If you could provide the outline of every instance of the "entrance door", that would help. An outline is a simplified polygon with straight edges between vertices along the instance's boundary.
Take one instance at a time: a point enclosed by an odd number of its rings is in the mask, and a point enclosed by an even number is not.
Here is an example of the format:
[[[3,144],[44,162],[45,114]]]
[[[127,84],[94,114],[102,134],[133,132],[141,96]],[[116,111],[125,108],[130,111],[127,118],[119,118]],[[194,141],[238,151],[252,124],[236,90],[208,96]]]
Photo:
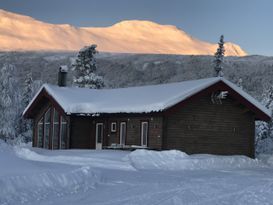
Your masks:
[[[147,144],[148,134],[148,122],[141,122],[141,146],[147,146],[148,142]]]
[[[125,145],[126,133],[126,122],[121,122],[120,125],[120,143],[121,145]]]
[[[102,149],[103,135],[103,123],[96,123],[96,149]]]

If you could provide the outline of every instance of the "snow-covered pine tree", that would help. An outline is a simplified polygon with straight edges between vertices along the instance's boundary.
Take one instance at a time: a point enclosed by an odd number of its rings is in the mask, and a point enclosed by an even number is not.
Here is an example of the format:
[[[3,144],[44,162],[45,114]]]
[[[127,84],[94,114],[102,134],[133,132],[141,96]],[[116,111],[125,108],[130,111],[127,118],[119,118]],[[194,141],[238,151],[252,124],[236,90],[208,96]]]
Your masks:
[[[9,64],[5,64],[0,70],[0,110],[1,114],[0,115],[0,139],[2,139],[7,140],[15,138],[17,134],[16,130],[18,126],[19,115],[20,107],[20,98],[18,88],[18,82],[14,76],[13,73],[15,68],[13,65]]]
[[[255,138],[256,152],[257,154],[262,153],[273,153],[273,122],[272,120],[268,122],[258,121],[256,124],[256,140]],[[267,108],[272,111],[273,111],[273,85],[263,93],[263,97],[262,104]],[[273,116],[272,114],[271,118],[271,120]]]
[[[217,50],[215,54],[214,64],[215,64],[214,68],[215,72],[215,76],[218,77],[222,77],[223,75],[223,60],[225,51],[224,46],[224,37],[222,34],[220,37],[220,41],[219,41]]]
[[[26,76],[24,83],[23,91],[22,96],[22,110],[27,107],[33,96],[34,92],[34,87],[33,83],[32,74],[30,71]],[[26,141],[30,141],[32,134],[32,125],[30,120],[25,119],[24,120],[22,116],[20,118],[19,125],[19,129],[18,131],[20,135],[25,139],[22,140]]]
[[[92,45],[82,48],[79,52],[75,63],[73,66],[73,70],[77,71],[76,72],[76,76],[73,81],[78,87],[85,87],[95,89],[99,89],[103,87],[104,87],[104,82],[102,77],[95,74],[97,67],[96,68],[96,63],[95,56],[98,52],[96,49],[97,45]]]

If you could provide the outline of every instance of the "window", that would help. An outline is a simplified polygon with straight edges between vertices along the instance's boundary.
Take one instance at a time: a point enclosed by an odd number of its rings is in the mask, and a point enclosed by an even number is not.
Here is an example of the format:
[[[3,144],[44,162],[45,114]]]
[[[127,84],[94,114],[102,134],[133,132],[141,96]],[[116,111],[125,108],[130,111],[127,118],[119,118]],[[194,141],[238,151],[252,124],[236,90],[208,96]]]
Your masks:
[[[50,107],[45,114],[45,115],[44,119],[45,117],[44,130],[44,145],[43,147],[48,149],[49,147],[49,141],[50,133],[51,119],[51,115],[50,110],[51,112]]]
[[[111,125],[111,132],[116,132],[117,128],[117,123],[116,122],[112,122]]]
[[[38,147],[42,148],[43,146],[43,130],[44,122],[43,124],[44,118],[42,117],[38,123],[37,136],[37,147]]]
[[[37,147],[49,148],[54,149],[63,149],[67,148],[68,144],[67,129],[68,131],[68,124],[65,118],[61,116],[59,112],[55,109],[56,108],[51,107],[46,110],[46,111],[38,122],[36,127],[37,137]]]
[[[59,128],[59,120],[60,116],[57,110],[54,107],[53,122],[53,130],[52,145],[52,149],[58,149],[59,147],[59,132],[60,134],[59,130],[60,126]]]
[[[66,149],[67,147],[67,121],[63,118],[65,117],[61,116],[61,121],[60,136],[60,149]]]
[[[148,122],[141,122],[141,146],[147,146],[148,132]]]
[[[121,145],[125,145],[126,135],[126,122],[121,122],[120,125],[120,143]]]

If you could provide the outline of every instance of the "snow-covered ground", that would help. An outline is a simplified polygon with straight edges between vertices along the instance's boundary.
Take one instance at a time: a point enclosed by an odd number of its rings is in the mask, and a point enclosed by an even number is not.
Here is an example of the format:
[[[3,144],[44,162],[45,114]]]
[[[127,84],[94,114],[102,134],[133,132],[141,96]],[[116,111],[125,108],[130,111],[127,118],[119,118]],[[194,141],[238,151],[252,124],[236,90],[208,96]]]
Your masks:
[[[238,204],[273,204],[273,157],[263,156],[261,160],[255,160],[240,156],[188,155],[182,152],[173,150],[160,152],[144,150],[140,150],[132,152],[125,151],[105,150],[98,151],[92,150],[62,150],[52,151],[34,148],[26,145],[12,147],[0,142],[0,205],[10,204],[14,205],[21,204],[59,204],[72,205],[109,204],[113,205],[124,204],[141,204],[145,205],[162,204]]]

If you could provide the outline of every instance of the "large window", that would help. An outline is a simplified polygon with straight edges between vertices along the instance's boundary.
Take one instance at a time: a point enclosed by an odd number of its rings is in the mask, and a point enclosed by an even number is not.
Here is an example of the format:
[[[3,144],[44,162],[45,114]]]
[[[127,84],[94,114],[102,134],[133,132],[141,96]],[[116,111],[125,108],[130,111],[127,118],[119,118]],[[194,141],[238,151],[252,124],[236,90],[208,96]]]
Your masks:
[[[44,130],[44,148],[47,148],[48,150],[49,146],[49,139],[50,135],[51,119],[51,109],[49,108],[45,114]]]
[[[53,122],[53,132],[52,147],[54,149],[58,149],[59,147],[59,136],[60,132],[59,130],[60,128],[59,123],[60,117],[58,112],[54,107]]]
[[[141,122],[141,146],[147,146],[148,132],[148,122]]]
[[[55,108],[48,108],[48,109],[37,123],[36,131],[37,133],[37,147],[41,147],[49,149],[49,148],[54,149],[66,149],[68,146],[68,142],[67,131],[68,127],[66,119],[62,116],[60,114]],[[51,112],[52,114],[54,116],[51,116]]]
[[[38,147],[42,148],[43,146],[43,133],[44,121],[43,123],[44,118],[42,117],[38,123],[37,136],[37,147]]]
[[[67,122],[61,115],[61,122],[60,137],[60,149],[64,149],[67,148]]]

